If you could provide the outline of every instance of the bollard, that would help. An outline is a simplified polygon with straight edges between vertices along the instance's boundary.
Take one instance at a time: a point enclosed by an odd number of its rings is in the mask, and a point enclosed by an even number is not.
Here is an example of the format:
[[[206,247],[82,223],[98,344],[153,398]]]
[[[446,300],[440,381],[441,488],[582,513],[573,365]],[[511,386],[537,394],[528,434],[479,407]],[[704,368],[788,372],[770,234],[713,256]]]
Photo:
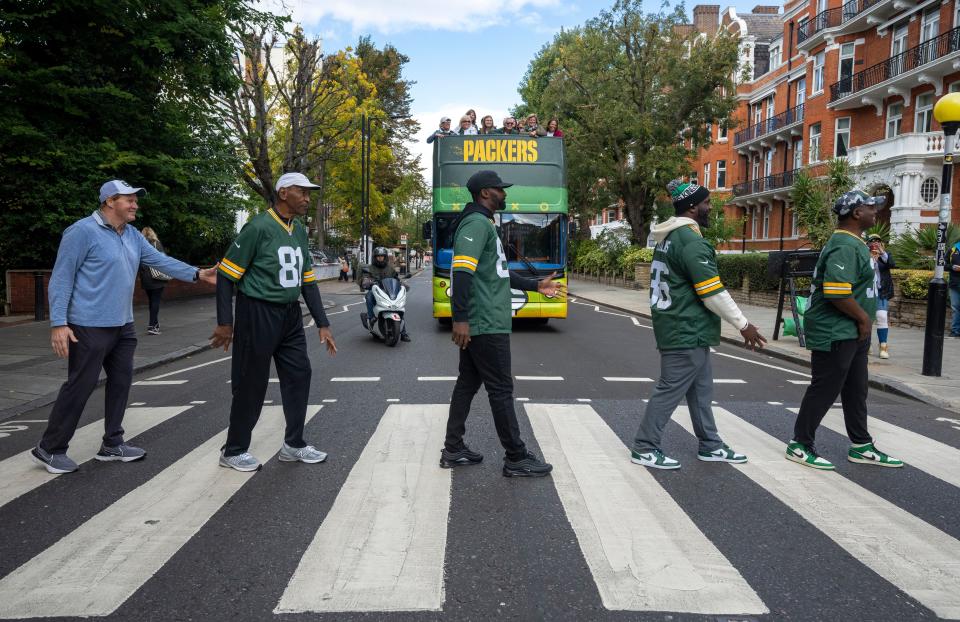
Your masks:
[[[46,320],[46,307],[45,309],[46,300],[44,284],[44,273],[38,271],[33,273],[35,285],[35,321],[42,321]]]

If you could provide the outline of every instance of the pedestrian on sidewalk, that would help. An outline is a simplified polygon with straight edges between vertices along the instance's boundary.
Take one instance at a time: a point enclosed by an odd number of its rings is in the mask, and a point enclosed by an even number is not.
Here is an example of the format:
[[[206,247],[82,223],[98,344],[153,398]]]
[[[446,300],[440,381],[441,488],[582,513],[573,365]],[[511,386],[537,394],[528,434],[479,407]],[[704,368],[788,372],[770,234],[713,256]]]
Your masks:
[[[960,338],[960,240],[952,247],[951,252],[949,265],[950,269],[949,288],[952,315],[951,332],[951,336],[955,338]]]
[[[701,228],[708,225],[711,206],[709,189],[699,185],[674,180],[667,185],[676,215],[652,229],[656,242],[651,269],[650,309],[661,365],[660,377],[651,395],[635,437],[631,457],[633,463],[656,469],[680,469],[679,461],[664,454],[661,447],[663,430],[681,400],[685,398],[699,445],[697,458],[702,461],[742,463],[747,461],[747,456],[737,453],[722,441],[717,431],[712,410],[713,379],[709,347],[719,345],[721,318],[737,328],[750,348],[761,347],[767,342],[755,326],[747,320],[720,281],[714,246],[702,236]]]
[[[131,223],[136,219],[139,198],[146,193],[145,189],[132,187],[123,180],[111,180],[100,186],[99,207],[91,215],[72,224],[63,233],[48,290],[51,320],[51,345],[57,356],[68,359],[68,377],[59,392],[41,440],[31,451],[32,458],[53,474],[75,472],[79,467],[66,453],[84,408],[98,381],[101,368],[106,372],[104,432],[102,445],[94,458],[100,461],[130,462],[145,457],[145,450],[124,443],[122,423],[133,375],[133,359],[137,341],[133,318],[132,301],[138,268],[142,264],[186,282],[201,280],[212,283],[216,280],[214,269],[201,270],[165,255],[153,247]]]
[[[356,282],[358,274],[359,265],[359,254],[354,254],[351,259],[352,279],[353,282]]]
[[[340,271],[338,281],[349,282],[349,266],[346,254],[345,254],[340,257],[339,262]]]
[[[507,477],[541,477],[549,474],[553,468],[527,449],[521,437],[514,407],[510,344],[512,325],[511,288],[538,292],[549,297],[563,294],[562,284],[553,280],[554,273],[541,280],[522,277],[510,271],[493,219],[494,212],[505,209],[506,188],[512,185],[503,182],[495,171],[485,170],[471,175],[466,184],[474,200],[467,204],[455,228],[453,249],[452,306],[453,324],[452,339],[459,349],[459,373],[451,399],[444,447],[441,452],[440,467],[447,468],[481,463],[483,455],[470,449],[463,441],[465,425],[473,398],[483,383],[486,389],[499,439],[505,451],[502,474]]]
[[[870,252],[861,236],[876,221],[876,211],[885,205],[886,197],[873,197],[855,189],[836,199],[833,209],[838,218],[837,228],[821,252],[812,278],[810,306],[804,317],[806,347],[811,350],[811,382],[804,395],[795,424],[793,438],[787,445],[785,458],[812,468],[832,471],[835,465],[818,454],[814,444],[816,430],[839,394],[841,399],[846,429],[851,442],[847,457],[850,462],[902,468],[903,462],[877,449],[868,431],[867,421],[868,365],[871,329],[877,310],[879,279]]]
[[[285,436],[277,459],[287,462],[320,463],[328,456],[304,440],[304,428],[312,373],[299,301],[301,294],[319,330],[319,338],[332,357],[337,350],[311,265],[306,228],[296,217],[304,216],[310,201],[310,189],[319,188],[300,173],[285,173],[276,182],[277,200],[268,210],[255,216],[244,226],[220,263],[217,281],[217,326],[211,337],[211,346],[227,349],[235,342],[231,378],[232,400],[228,433],[219,461],[222,466],[245,472],[260,470],[261,463],[248,452],[253,429],[259,418],[268,385],[271,361],[276,365],[286,425]],[[235,287],[237,291],[235,321],[231,306]]]
[[[141,286],[148,298],[149,308],[149,317],[147,333],[151,335],[161,335],[158,317],[163,290],[166,284],[170,279],[168,275],[154,268],[141,264],[140,269],[140,278]],[[165,253],[164,248],[157,235],[151,227],[143,227],[142,232],[145,239],[160,253]]]
[[[894,258],[886,251],[881,237],[877,234],[869,234],[867,242],[871,257],[873,259],[879,285],[877,295],[876,328],[878,339],[878,354],[880,359],[889,359],[888,339],[889,329],[888,320],[889,300],[894,296],[894,285],[890,270],[897,267]]]

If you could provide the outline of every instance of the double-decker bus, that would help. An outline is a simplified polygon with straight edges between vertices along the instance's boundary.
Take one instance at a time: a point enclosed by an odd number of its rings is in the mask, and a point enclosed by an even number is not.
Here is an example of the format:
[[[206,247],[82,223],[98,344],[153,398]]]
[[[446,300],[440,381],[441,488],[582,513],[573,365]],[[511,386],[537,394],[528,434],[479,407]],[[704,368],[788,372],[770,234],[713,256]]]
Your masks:
[[[481,170],[495,170],[505,182],[514,184],[507,190],[506,209],[495,214],[495,224],[508,260],[509,268],[525,276],[543,277],[556,271],[558,279],[566,283],[568,220],[565,160],[562,139],[553,137],[536,138],[522,135],[490,135],[486,136],[450,136],[435,140],[433,155],[433,218],[427,232],[432,240],[433,262],[433,315],[444,325],[451,321],[450,291],[454,225],[464,207],[472,198],[465,185],[470,176]],[[514,318],[530,318],[545,323],[551,318],[567,317],[567,298],[548,299],[539,293],[511,290]]]

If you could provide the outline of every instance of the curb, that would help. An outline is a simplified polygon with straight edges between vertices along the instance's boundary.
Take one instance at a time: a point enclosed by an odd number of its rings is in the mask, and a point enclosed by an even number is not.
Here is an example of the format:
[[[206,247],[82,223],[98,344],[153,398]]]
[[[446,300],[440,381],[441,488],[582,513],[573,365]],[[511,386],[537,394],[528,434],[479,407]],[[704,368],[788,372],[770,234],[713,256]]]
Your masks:
[[[869,385],[873,388],[888,393],[922,402],[942,409],[960,413],[960,406],[938,397],[918,391],[903,381],[880,375],[870,374]],[[798,356],[793,353],[768,344],[762,351],[772,357],[799,365],[808,369],[810,368],[810,362],[808,358]],[[602,306],[613,309],[646,319],[652,319],[650,314],[631,309],[610,304],[576,294],[572,292],[568,295]],[[721,341],[742,348],[742,342],[734,338],[721,335]]]

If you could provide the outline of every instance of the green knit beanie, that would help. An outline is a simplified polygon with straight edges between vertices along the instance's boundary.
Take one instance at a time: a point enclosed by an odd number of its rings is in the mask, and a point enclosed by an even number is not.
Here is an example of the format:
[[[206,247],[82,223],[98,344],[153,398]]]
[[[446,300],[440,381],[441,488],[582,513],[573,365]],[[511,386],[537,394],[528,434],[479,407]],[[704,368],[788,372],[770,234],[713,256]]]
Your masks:
[[[682,182],[681,180],[677,179],[667,183],[667,189],[671,196],[675,211],[678,215],[684,213],[709,197],[710,193],[708,189],[695,183]]]

